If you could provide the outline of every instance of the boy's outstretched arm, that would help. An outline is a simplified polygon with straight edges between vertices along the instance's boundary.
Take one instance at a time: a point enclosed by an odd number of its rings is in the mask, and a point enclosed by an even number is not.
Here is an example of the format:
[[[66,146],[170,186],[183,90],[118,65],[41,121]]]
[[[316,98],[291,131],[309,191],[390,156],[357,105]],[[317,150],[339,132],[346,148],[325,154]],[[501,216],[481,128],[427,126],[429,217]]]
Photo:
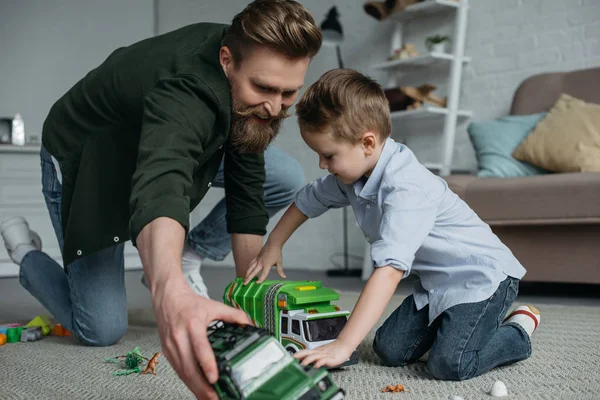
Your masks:
[[[272,266],[276,266],[278,274],[285,279],[282,262],[282,248],[285,243],[297,228],[303,224],[308,218],[307,216],[302,213],[294,203],[292,203],[269,236],[267,241],[257,257],[251,262],[246,274],[244,285],[246,284],[260,273],[260,278],[256,281],[260,283],[266,279]]]
[[[337,367],[346,361],[378,321],[394,293],[397,286],[405,272],[390,266],[377,268],[367,282],[346,325],[336,340],[331,343],[312,350],[302,350],[294,354],[294,357],[300,359],[302,365],[308,365],[314,362],[317,369],[322,366]]]

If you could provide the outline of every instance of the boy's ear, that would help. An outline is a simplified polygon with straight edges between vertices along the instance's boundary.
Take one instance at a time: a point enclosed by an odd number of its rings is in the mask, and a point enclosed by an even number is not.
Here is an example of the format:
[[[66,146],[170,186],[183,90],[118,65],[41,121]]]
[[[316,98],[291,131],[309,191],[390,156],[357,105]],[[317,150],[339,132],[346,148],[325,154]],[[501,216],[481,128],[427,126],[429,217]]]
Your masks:
[[[363,134],[362,139],[362,145],[365,152],[365,155],[369,156],[374,153],[377,146],[377,138],[374,132],[367,132]]]

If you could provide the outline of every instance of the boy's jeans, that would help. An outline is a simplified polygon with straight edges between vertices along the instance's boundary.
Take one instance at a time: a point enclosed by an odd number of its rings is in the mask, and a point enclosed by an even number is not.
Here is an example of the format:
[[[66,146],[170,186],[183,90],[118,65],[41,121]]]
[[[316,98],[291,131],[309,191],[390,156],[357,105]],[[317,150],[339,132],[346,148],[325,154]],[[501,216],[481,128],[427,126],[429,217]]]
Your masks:
[[[521,326],[515,323],[503,324],[503,320],[517,295],[519,280],[508,277],[490,298],[481,302],[456,305],[445,311],[428,327],[428,305],[417,311],[412,295],[406,298],[377,331],[373,345],[375,351],[387,366],[403,366],[416,361],[430,350],[427,366],[429,373],[435,378],[445,380],[463,380],[472,378],[482,374],[497,366],[512,363],[529,358],[532,350],[529,336]]]
[[[45,253],[38,251],[29,252],[22,260],[20,271],[20,282],[59,322],[82,342],[88,345],[104,346],[113,344],[125,334],[127,327],[127,304],[124,280],[124,244],[118,244],[75,261],[64,269]],[[265,153],[266,182],[265,187],[265,202],[270,216],[290,204],[296,192],[304,183],[303,171],[297,161],[271,146]],[[203,255],[220,260],[231,251],[230,236],[227,232],[225,220],[225,204],[223,199],[198,226],[191,231],[188,240]],[[42,190],[59,246],[63,249],[63,240],[61,224],[61,185],[50,155],[43,146],[40,153],[42,174]],[[214,187],[223,187],[222,165],[213,183]]]

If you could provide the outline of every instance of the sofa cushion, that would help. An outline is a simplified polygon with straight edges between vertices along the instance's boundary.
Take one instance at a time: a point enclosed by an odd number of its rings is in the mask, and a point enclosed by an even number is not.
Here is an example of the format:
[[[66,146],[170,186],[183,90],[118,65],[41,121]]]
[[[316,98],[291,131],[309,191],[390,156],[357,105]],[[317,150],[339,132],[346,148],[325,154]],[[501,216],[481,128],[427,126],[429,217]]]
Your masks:
[[[544,112],[539,114],[507,116],[491,120],[474,122],[469,125],[467,130],[475,151],[479,167],[478,176],[487,177],[497,177],[501,178],[537,175],[549,172],[548,171],[525,162],[516,159],[511,155],[519,145],[534,129],[539,122],[548,114]]]
[[[466,192],[461,196],[474,211],[485,221],[492,225],[561,223],[600,222],[600,173],[588,172],[584,173],[559,173],[517,178],[477,178],[469,181],[466,187]],[[465,180],[459,176],[450,176],[445,178],[451,189],[465,185]]]
[[[585,102],[563,93],[556,103],[542,121],[538,123],[535,129],[516,149],[513,153],[514,158],[554,172],[578,172],[589,171],[600,172],[600,105]]]

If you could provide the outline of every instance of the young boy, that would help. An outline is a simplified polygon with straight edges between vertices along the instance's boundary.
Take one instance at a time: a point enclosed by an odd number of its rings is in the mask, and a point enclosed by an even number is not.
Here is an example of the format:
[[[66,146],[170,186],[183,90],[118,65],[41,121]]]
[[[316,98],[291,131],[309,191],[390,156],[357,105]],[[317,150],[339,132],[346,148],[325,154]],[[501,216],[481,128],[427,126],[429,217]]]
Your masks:
[[[334,342],[316,349],[300,351],[294,355],[305,365],[315,363],[315,367],[340,365],[346,360],[378,321],[401,279],[412,272],[419,276],[413,291],[375,333],[374,350],[387,366],[402,366],[416,361],[430,349],[427,367],[434,379],[461,380],[478,376],[497,366],[524,360],[531,355],[531,335],[540,321],[540,312],[530,306],[519,307],[504,320],[517,294],[519,282],[526,271],[510,251],[491,230],[447,185],[445,181],[422,166],[407,147],[389,138],[391,129],[388,103],[380,86],[372,80],[353,70],[331,70],[305,91],[296,108],[302,139],[318,155],[320,168],[328,170],[329,174],[307,185],[297,193],[296,198],[274,229],[257,258],[252,262],[245,279],[245,284],[261,273],[258,282],[263,282],[274,264],[283,279],[282,246],[296,229],[309,218],[317,217],[329,209],[350,205],[367,240],[371,245],[371,258],[375,269],[365,286],[346,326]]]

